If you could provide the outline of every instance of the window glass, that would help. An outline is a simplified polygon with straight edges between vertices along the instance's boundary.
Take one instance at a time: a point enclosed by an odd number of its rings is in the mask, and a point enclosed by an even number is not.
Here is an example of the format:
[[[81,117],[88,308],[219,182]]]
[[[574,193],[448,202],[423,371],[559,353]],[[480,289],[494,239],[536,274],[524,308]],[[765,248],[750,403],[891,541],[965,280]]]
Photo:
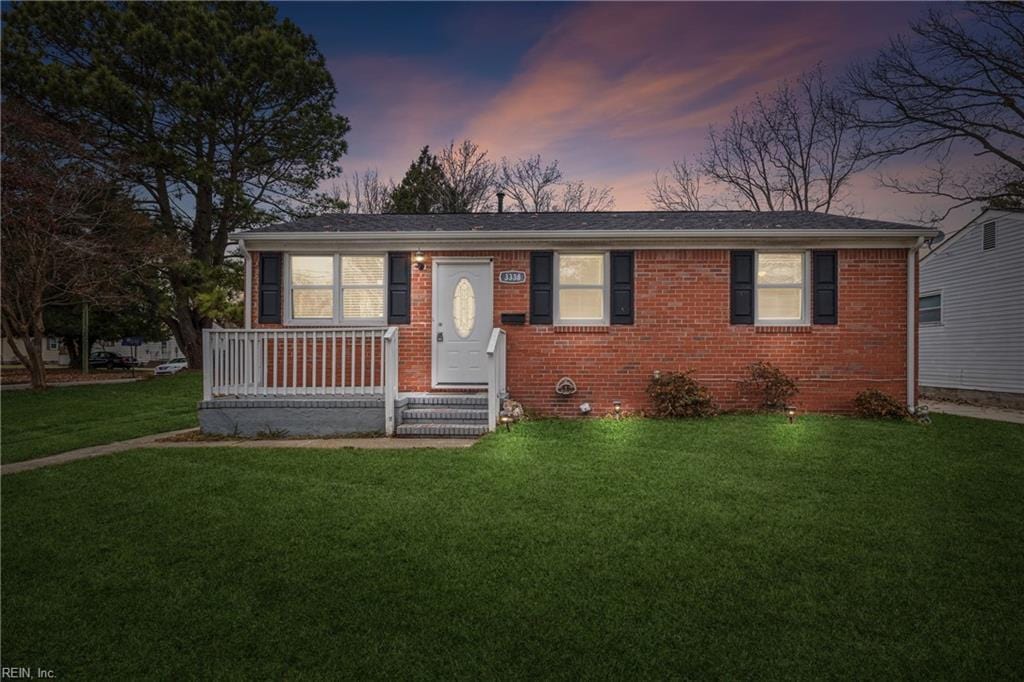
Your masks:
[[[758,306],[759,318],[766,320],[786,320],[799,321],[802,317],[802,291],[798,288],[765,288],[758,291]]]
[[[566,254],[559,256],[559,283],[563,285],[603,285],[604,277],[604,256],[600,254]]]
[[[334,280],[333,256],[292,256],[291,261],[291,282],[293,286],[314,285],[332,285]]]
[[[333,288],[311,288],[309,289],[294,289],[292,293],[292,317],[297,318],[333,319]]]
[[[604,316],[603,289],[596,288],[568,289],[562,288],[559,292],[559,316],[561,320],[601,320]]]
[[[343,291],[343,317],[353,319],[363,319],[380,318],[384,316],[384,289],[372,288],[350,288]]]
[[[472,284],[467,278],[462,277],[456,285],[453,292],[452,310],[454,326],[457,334],[462,338],[467,338],[472,332],[475,322],[476,305],[475,300],[475,294]]]
[[[342,286],[355,285],[384,286],[384,258],[377,256],[342,256]]]
[[[758,284],[803,284],[803,254],[797,253],[763,253],[758,255],[758,269],[757,278]]]
[[[919,300],[920,321],[922,324],[929,323],[941,323],[941,294],[932,295],[922,296]]]

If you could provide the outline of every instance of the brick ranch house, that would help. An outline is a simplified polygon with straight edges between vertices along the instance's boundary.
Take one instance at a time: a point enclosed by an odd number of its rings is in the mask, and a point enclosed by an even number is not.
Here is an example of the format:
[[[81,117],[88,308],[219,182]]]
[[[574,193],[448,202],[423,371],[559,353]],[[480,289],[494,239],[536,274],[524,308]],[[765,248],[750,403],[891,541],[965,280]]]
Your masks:
[[[645,389],[653,373],[691,369],[724,409],[753,407],[741,389],[751,362],[770,361],[798,380],[800,392],[794,402],[799,411],[850,412],[855,394],[873,387],[914,404],[916,396],[916,250],[938,232],[917,226],[806,212],[700,212],[514,213],[414,215],[329,215],[260,228],[235,235],[246,259],[246,328],[206,332],[205,383],[199,418],[204,429],[216,433],[321,435],[375,431],[401,435],[474,435],[495,427],[505,395],[539,415],[597,415],[641,412],[648,406]]]

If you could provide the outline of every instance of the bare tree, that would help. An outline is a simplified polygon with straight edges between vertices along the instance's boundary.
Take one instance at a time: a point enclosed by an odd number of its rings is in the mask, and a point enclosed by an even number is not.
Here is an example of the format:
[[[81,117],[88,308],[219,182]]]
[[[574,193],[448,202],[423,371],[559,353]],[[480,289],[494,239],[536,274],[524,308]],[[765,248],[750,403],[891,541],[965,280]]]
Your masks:
[[[389,212],[390,198],[394,185],[393,181],[385,181],[381,179],[376,169],[367,169],[362,172],[353,174],[350,178],[345,178],[341,184],[334,183],[329,194],[331,198],[337,202],[345,202],[347,213],[368,214],[379,214]]]
[[[467,138],[457,145],[452,141],[440,153],[438,159],[444,178],[441,191],[440,208],[442,212],[457,213],[477,212],[487,210],[492,196],[497,173],[497,165],[487,158],[487,151],[480,149],[478,145]]]
[[[562,174],[556,161],[546,164],[542,162],[540,155],[536,155],[512,162],[507,159],[502,158],[498,179],[498,186],[504,191],[512,206],[522,212],[539,212],[550,211],[555,203],[557,186],[562,180]]]
[[[950,207],[934,217],[941,219],[954,209],[976,201],[1015,206],[1024,201],[1024,4],[1001,2],[969,4],[965,15],[963,7],[933,9],[911,27],[911,35],[897,37],[870,63],[853,66],[848,75],[849,88],[860,104],[859,126],[878,137],[871,155],[879,161],[907,154],[922,155],[930,164],[922,176],[911,180],[883,175],[882,183],[898,192],[949,199]],[[973,164],[965,160],[969,155],[977,159]]]
[[[700,211],[704,200],[702,194],[702,176],[700,170],[690,164],[685,158],[681,161],[674,161],[671,170],[666,172],[656,171],[653,184],[647,193],[648,199],[657,210],[674,211]]]
[[[611,187],[591,187],[580,181],[565,180],[557,160],[547,163],[537,155],[514,161],[502,158],[496,183],[498,188],[504,191],[514,209],[524,212],[538,212],[599,211],[608,210],[615,205]]]
[[[701,160],[701,170],[714,181],[727,187],[740,205],[756,210],[799,210],[829,212],[839,208],[850,178],[868,165],[866,131],[856,126],[856,117],[850,102],[828,82],[820,66],[803,74],[794,82],[783,81],[770,95],[756,97],[748,106],[734,110],[726,127],[709,129],[707,150]]]
[[[570,181],[563,184],[561,197],[555,210],[563,212],[590,212],[611,210],[614,206],[614,199],[611,187],[606,186],[600,187],[587,185],[581,181]]]
[[[4,335],[19,361],[29,370],[33,387],[46,388],[46,374],[41,354],[45,332],[44,312],[48,307],[86,302],[115,308],[123,303],[128,283],[143,270],[155,267],[164,252],[164,245],[152,238],[149,222],[118,187],[82,161],[74,134],[37,118],[19,105],[10,101],[4,104],[2,139],[2,172],[4,180],[0,192],[0,229],[2,233],[4,266],[0,278],[0,316]]]

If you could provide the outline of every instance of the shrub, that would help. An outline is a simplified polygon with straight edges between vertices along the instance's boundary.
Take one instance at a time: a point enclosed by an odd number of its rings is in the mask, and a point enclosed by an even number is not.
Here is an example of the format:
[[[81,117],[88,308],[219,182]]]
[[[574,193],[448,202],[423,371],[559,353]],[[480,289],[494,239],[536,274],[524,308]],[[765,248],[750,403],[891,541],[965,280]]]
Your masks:
[[[750,376],[746,383],[764,409],[784,409],[788,404],[791,398],[799,392],[796,381],[787,375],[781,370],[769,362],[759,361],[749,366]]]
[[[876,389],[868,389],[859,393],[854,400],[856,412],[860,417],[871,418],[904,419],[909,417],[910,413],[900,401],[885,393]]]
[[[662,417],[705,417],[714,415],[719,411],[708,390],[693,378],[692,370],[687,372],[662,374],[652,378],[646,390],[654,406],[654,415]]]

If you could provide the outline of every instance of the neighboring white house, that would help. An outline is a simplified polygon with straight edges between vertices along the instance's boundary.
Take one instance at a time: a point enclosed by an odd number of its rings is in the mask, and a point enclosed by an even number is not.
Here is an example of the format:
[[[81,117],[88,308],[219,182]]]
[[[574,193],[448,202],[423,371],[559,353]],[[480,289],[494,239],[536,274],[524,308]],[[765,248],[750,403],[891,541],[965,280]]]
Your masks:
[[[920,265],[920,385],[923,392],[940,397],[968,398],[1024,405],[1024,210],[987,210],[922,258]]]
[[[44,363],[48,365],[67,365],[69,361],[69,357],[64,346],[59,337],[46,337],[42,350],[42,355]],[[7,365],[16,365],[20,363],[7,341],[6,337],[0,337],[0,348],[2,348],[2,364]]]
[[[142,365],[165,361],[183,356],[175,340],[172,338],[165,341],[147,342],[137,347],[124,346],[120,340],[110,341],[95,341],[92,348],[93,352],[105,350],[117,353],[121,355],[136,357]],[[60,337],[46,337],[43,348],[43,361],[49,365],[69,365],[69,357]],[[20,364],[5,338],[0,338],[0,345],[2,345],[2,364]]]

